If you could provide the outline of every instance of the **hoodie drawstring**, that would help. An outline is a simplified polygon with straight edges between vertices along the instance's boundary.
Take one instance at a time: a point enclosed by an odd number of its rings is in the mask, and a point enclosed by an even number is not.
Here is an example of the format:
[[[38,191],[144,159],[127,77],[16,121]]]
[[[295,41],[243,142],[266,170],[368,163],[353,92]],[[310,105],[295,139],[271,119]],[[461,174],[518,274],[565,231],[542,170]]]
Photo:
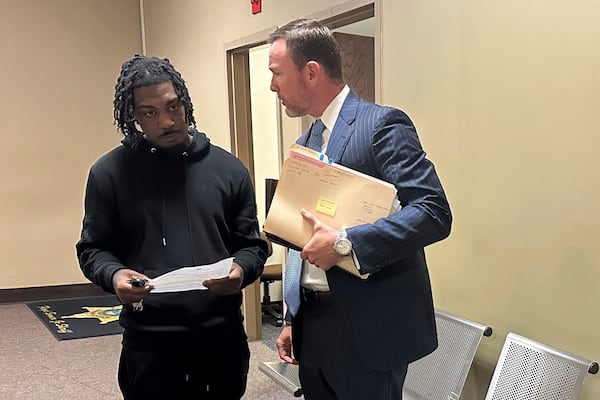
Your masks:
[[[165,186],[166,188],[165,178],[163,170],[160,165],[160,162],[154,158],[157,162],[161,177],[161,195],[162,199],[161,204],[162,208],[161,213],[161,232],[162,246],[167,248],[166,235],[166,228],[165,224],[166,214],[166,198],[165,190],[166,192]],[[157,154],[157,148],[153,147],[149,150],[153,154]]]
[[[188,181],[189,179],[188,152],[183,152],[184,162],[184,175],[185,197],[186,210],[187,218],[188,230],[190,238],[191,247],[190,249],[193,262],[193,266],[198,264],[195,256],[193,230],[191,216],[191,210],[189,200],[189,188]]]
[[[194,266],[197,264],[193,243],[194,243],[192,222],[191,217],[191,209],[189,199],[189,167],[188,163],[189,153],[186,151],[182,153],[183,159],[184,185],[185,202],[186,208],[187,227],[190,238],[192,244],[190,250]],[[161,188],[162,186],[161,195],[162,199],[161,222],[161,234],[162,246],[166,248],[167,247],[166,232],[166,184],[164,172],[158,159],[156,159],[160,171],[161,179]],[[158,150],[154,146],[150,150],[152,154],[156,154]]]

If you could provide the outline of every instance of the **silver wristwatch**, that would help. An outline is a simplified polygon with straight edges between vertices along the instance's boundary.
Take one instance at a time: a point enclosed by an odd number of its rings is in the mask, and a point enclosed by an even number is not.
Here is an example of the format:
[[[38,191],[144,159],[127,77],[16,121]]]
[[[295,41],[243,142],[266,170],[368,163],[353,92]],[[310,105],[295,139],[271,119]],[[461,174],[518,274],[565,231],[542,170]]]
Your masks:
[[[339,230],[335,241],[333,247],[337,254],[341,256],[348,256],[352,251],[352,244],[348,238],[347,234],[345,230]]]

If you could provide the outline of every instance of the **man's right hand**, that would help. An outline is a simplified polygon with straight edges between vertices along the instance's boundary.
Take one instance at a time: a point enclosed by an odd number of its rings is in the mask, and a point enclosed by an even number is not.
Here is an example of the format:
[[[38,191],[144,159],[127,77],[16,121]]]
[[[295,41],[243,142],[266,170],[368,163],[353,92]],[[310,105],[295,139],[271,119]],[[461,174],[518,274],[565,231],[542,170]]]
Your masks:
[[[121,269],[114,274],[112,279],[113,287],[118,298],[124,304],[128,304],[140,301],[152,290],[153,286],[148,284],[144,287],[139,287],[133,286],[131,282],[134,277],[142,279],[149,280],[148,277],[134,270],[128,269]]]
[[[291,337],[292,333],[292,329],[291,325],[284,325],[280,334],[276,342],[277,349],[279,354],[280,358],[287,363],[294,364],[298,364],[297,360],[293,357],[292,352],[292,339]]]

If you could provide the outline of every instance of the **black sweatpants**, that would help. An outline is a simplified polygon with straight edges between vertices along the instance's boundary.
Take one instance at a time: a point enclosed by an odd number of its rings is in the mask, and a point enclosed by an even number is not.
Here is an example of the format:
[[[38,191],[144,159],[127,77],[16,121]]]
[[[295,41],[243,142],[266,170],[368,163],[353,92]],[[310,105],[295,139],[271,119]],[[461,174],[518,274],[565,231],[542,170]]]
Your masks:
[[[242,334],[214,337],[199,338],[194,340],[172,340],[172,343],[158,343],[154,346],[142,349],[138,346],[125,344],[131,340],[124,341],[121,353],[118,376],[119,384],[125,400],[192,400],[239,400],[245,392],[249,365],[249,350],[246,335]]]

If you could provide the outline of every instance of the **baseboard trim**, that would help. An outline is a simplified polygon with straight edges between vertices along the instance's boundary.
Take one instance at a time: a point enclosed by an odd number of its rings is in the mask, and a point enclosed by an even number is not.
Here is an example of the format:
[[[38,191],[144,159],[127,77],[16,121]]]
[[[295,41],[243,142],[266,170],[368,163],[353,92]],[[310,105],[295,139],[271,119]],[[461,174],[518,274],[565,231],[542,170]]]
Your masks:
[[[21,303],[44,300],[81,297],[100,296],[108,294],[94,284],[77,284],[50,286],[7,289],[0,289],[0,304],[11,303]]]

